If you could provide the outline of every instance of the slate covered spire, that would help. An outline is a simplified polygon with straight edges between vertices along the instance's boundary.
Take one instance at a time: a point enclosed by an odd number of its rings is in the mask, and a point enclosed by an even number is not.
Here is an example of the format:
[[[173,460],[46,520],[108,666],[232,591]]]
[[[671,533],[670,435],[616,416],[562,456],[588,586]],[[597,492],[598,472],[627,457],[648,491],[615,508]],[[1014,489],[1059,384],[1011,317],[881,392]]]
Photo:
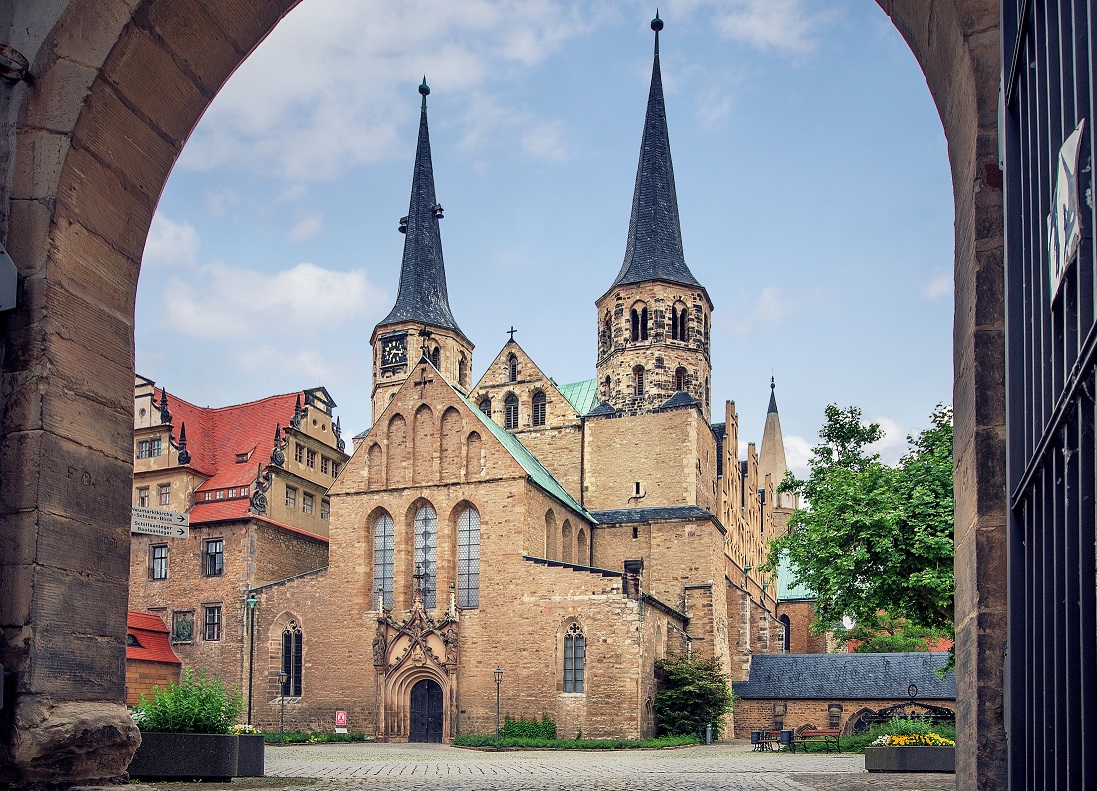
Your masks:
[[[775,396],[775,380],[773,376],[771,376],[771,393],[767,413],[767,418],[770,413],[776,415],[778,412]]]
[[[787,463],[780,420],[775,399],[775,384],[774,379],[771,375],[771,392],[764,430],[758,458],[759,476],[763,480],[767,473],[772,476],[772,484],[775,488],[783,481],[787,470]],[[768,500],[780,507],[784,507],[788,504],[783,502],[779,496]]]
[[[427,121],[426,98],[430,91],[425,78],[419,88],[422,99],[420,126],[414,167],[409,211],[407,217],[401,220],[400,230],[406,234],[397,298],[394,307],[378,326],[408,321],[449,329],[465,337],[455,322],[448,300],[448,293],[441,244],[439,222],[444,212],[436,197]]]
[[[679,284],[701,287],[685,263],[662,86],[659,55],[659,32],[663,27],[663,21],[657,16],[650,24],[655,36],[654,62],[634,192],[628,236],[623,264],[611,287],[653,280],[661,280]]]

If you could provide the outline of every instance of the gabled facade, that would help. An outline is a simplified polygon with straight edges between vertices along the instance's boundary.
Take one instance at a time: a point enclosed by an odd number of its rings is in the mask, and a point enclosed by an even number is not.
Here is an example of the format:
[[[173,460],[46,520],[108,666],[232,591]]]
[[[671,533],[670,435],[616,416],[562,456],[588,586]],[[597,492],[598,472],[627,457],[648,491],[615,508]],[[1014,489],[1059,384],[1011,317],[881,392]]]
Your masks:
[[[753,444],[740,462],[738,417],[729,401],[721,424],[709,418],[711,299],[684,261],[659,68],[656,18],[656,52],[624,263],[609,290],[596,300],[599,322],[595,378],[560,386],[510,337],[474,386],[466,381],[473,347],[459,330],[449,305],[443,267],[424,98],[397,305],[372,333],[374,371],[373,426],[355,438],[355,452],[331,491],[331,556],[327,568],[253,589],[258,657],[250,690],[260,722],[275,723],[283,704],[292,727],[326,727],[335,709],[348,711],[350,727],[387,740],[447,741],[460,732],[489,733],[495,725],[495,668],[502,668],[501,705],[505,715],[551,716],[565,735],[644,737],[654,732],[655,661],[682,651],[717,659],[733,679],[745,678],[752,654],[782,650],[774,577],[761,573],[766,543],[780,527],[773,510],[784,456],[770,447],[781,438],[767,423],[763,471]],[[292,680],[278,687],[279,671]]]
[[[158,617],[167,625],[172,646],[185,667],[203,668],[222,677],[229,686],[244,686],[252,648],[246,592],[255,586],[326,566],[330,502],[326,493],[348,460],[330,393],[320,387],[228,407],[202,408],[171,395],[147,378],[137,376],[134,393],[134,465],[133,506],[188,514],[190,522],[188,538],[131,535],[130,610]]]

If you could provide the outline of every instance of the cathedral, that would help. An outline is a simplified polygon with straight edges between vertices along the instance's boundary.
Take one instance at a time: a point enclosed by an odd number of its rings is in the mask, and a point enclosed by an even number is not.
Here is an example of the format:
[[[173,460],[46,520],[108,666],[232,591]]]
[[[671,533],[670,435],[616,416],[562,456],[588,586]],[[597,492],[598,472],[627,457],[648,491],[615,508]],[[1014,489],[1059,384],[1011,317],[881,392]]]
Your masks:
[[[346,712],[346,727],[381,740],[448,741],[458,734],[494,732],[497,697],[503,715],[553,718],[561,736],[642,738],[653,734],[657,660],[682,653],[716,658],[733,681],[747,678],[751,655],[790,650],[790,620],[779,611],[776,578],[762,572],[767,542],[784,529],[796,501],[775,489],[785,474],[785,455],[773,387],[760,451],[752,443],[740,460],[738,420],[731,401],[714,417],[710,394],[713,297],[692,273],[684,258],[659,62],[660,18],[653,19],[654,60],[623,264],[594,297],[596,374],[592,379],[560,386],[511,336],[476,383],[471,381],[473,342],[462,332],[448,297],[427,120],[428,85],[424,79],[409,209],[399,228],[406,235],[396,304],[373,331],[372,426],[354,439],[354,449],[330,487],[327,566],[247,590],[250,651],[240,661],[256,724],[276,728],[283,711],[287,727],[330,731],[337,712]]]

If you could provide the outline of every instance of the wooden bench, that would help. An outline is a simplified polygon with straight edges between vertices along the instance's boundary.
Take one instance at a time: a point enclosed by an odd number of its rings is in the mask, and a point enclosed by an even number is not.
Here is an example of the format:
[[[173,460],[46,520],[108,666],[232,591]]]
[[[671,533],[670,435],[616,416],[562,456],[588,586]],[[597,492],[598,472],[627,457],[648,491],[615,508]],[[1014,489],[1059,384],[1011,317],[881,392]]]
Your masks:
[[[840,730],[836,729],[805,729],[797,732],[795,743],[803,744],[810,743],[823,743],[828,753],[833,744],[837,752],[841,753],[840,744]]]

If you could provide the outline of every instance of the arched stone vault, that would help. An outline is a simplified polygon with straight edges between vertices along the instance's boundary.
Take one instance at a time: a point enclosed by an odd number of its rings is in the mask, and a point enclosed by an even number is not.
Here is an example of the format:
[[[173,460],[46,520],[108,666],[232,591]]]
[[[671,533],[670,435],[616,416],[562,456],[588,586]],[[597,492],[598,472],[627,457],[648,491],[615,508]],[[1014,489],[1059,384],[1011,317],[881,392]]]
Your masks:
[[[19,307],[0,322],[0,661],[15,674],[17,693],[0,712],[0,781],[77,781],[121,775],[136,742],[123,702],[132,437],[133,311],[141,252],[159,195],[184,142],[224,81],[297,0],[44,0],[0,10],[0,34],[31,60],[34,83],[0,84],[0,238],[21,269]],[[971,747],[958,753],[959,789],[1005,787],[1005,750],[1002,704],[1005,615],[1005,517],[1001,178],[997,168],[998,5],[990,0],[879,0],[920,61],[944,126],[953,177],[956,222],[954,358],[955,362],[958,734]]]

